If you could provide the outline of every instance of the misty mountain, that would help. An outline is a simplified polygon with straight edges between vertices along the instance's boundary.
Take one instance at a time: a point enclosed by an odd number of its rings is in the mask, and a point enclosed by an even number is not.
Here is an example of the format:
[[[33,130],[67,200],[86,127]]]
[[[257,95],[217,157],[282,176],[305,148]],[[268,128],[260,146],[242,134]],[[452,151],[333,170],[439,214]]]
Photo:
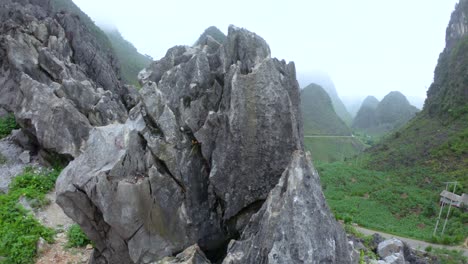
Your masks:
[[[304,135],[351,135],[351,131],[343,121],[336,114],[329,95],[322,87],[316,84],[311,84],[301,90],[301,108],[303,117],[304,131]]]
[[[209,36],[210,36],[218,42],[222,44],[224,44],[226,41],[227,37],[221,30],[214,26],[212,26],[208,28],[203,32],[195,43],[195,45],[197,45],[201,43]]]
[[[358,111],[354,119],[352,124],[352,128],[359,129],[368,129],[377,126],[378,122],[377,121],[376,109],[379,103],[378,99],[373,96],[369,96],[367,97],[366,97]]]
[[[120,32],[116,29],[102,27],[102,29],[109,39],[116,54],[120,64],[121,72],[123,80],[128,84],[133,84],[139,86],[137,76],[139,72],[150,64],[152,60],[150,57],[140,54],[133,44],[128,41],[124,39]]]
[[[329,76],[325,73],[314,71],[315,72],[302,73],[298,73],[297,78],[301,88],[308,84],[314,83],[322,87],[329,95],[333,105],[333,107],[337,115],[348,125],[350,125],[352,121],[352,118],[350,114],[347,110],[345,106],[338,95],[337,91],[333,82]],[[304,83],[307,82],[307,84]]]
[[[363,96],[355,95],[357,96],[349,95],[347,96],[342,96],[340,97],[347,110],[354,119],[356,116],[365,98]]]
[[[382,135],[401,127],[411,119],[419,111],[416,107],[412,106],[404,95],[397,91],[393,91],[388,94],[379,102],[375,97],[371,96],[367,97],[363,103],[354,120],[352,127],[360,131],[373,135]]]
[[[468,82],[468,20],[464,19],[468,16],[468,1],[462,0],[457,6],[451,17],[446,33],[446,45],[440,56],[434,72],[434,80],[427,93],[427,98],[422,112],[406,126],[376,146],[369,150],[372,158],[371,166],[376,166],[380,168],[386,168],[405,167],[418,165],[429,166],[433,169],[452,175],[451,180],[464,180],[463,186],[468,184],[468,180],[466,176],[466,169],[468,165],[468,92],[467,86]]]

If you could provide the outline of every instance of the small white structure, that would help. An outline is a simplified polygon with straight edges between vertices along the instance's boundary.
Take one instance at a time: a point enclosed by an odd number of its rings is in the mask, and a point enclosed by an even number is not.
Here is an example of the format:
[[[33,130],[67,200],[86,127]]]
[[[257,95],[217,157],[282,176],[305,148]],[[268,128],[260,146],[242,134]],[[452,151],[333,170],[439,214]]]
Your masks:
[[[440,201],[441,205],[442,203],[454,206],[459,208],[463,205],[468,206],[468,195],[466,194],[462,194],[461,196],[451,192],[444,190],[440,193]]]

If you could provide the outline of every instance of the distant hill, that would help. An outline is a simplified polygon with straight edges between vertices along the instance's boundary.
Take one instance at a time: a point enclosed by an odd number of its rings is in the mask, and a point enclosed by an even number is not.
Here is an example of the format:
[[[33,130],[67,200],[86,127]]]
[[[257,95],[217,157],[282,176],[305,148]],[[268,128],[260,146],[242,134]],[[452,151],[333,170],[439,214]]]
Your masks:
[[[381,136],[396,129],[400,128],[416,115],[419,110],[410,104],[406,97],[401,92],[393,91],[384,97],[380,103],[375,97],[367,97],[354,120],[352,128],[372,135]]]
[[[448,176],[447,180],[464,179],[464,186],[468,188],[468,180],[466,176],[468,172],[468,19],[468,1],[461,0],[452,14],[446,33],[446,47],[440,55],[434,74],[434,81],[427,93],[427,98],[423,109],[415,119],[376,146],[368,150],[371,158],[370,166],[386,169],[392,169],[396,167],[412,167],[418,165],[428,167],[441,172]]]
[[[211,36],[213,38],[218,42],[222,44],[223,44],[226,42],[227,36],[220,30],[216,27],[214,26],[212,26],[208,28],[203,32],[195,43],[195,45],[197,45],[207,38],[207,36]]]
[[[122,77],[125,83],[134,85],[139,86],[137,76],[140,71],[145,68],[150,64],[152,60],[150,57],[140,54],[133,44],[123,38],[120,32],[116,29],[110,29],[102,28],[105,33],[109,39],[120,64],[121,71]]]
[[[354,119],[352,124],[352,128],[361,129],[365,130],[374,127],[378,126],[376,111],[375,111],[379,103],[378,99],[373,96],[369,96],[367,97],[366,97],[358,111]]]
[[[363,96],[355,95],[348,95],[346,96],[340,96],[340,97],[348,112],[351,116],[354,120],[354,118],[359,110],[365,98]]]
[[[320,86],[316,84],[311,84],[301,90],[301,108],[303,117],[304,129],[304,135],[351,135],[351,131],[343,121],[338,117],[333,108],[332,102],[326,91]]]
[[[409,121],[419,110],[415,107],[411,105],[404,95],[399,92],[395,91],[385,96],[380,103],[375,97],[370,96],[365,99],[353,122],[352,128],[374,135],[382,135],[399,128]]]
[[[328,94],[330,96],[334,109],[336,113],[347,125],[351,125],[352,121],[352,117],[348,111],[338,95],[337,91],[333,82],[331,78],[325,73],[317,71],[313,71],[315,72],[301,73],[299,72],[297,77],[301,87],[303,87],[308,84],[313,83],[320,85]]]

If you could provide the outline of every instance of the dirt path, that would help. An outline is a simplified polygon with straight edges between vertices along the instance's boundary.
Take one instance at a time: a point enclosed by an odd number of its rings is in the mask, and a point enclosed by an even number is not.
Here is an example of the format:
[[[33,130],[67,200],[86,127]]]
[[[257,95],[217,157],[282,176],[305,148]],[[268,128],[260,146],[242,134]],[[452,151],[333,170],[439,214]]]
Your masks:
[[[379,234],[380,235],[385,238],[396,238],[402,241],[407,243],[411,248],[422,250],[424,251],[426,247],[430,246],[434,248],[437,248],[461,251],[463,252],[464,256],[468,256],[468,249],[458,246],[448,246],[436,244],[434,244],[423,241],[407,238],[394,235],[364,228],[363,227],[355,226],[357,230],[365,235],[371,235],[375,233]]]
[[[38,257],[35,264],[79,264],[88,263],[92,252],[92,247],[84,248],[69,248],[66,246],[68,241],[65,232],[74,222],[64,214],[63,210],[55,203],[55,192],[53,191],[46,196],[50,203],[49,205],[34,213],[37,219],[44,225],[54,229],[58,232],[55,238],[55,243],[50,245],[46,245],[42,253]]]

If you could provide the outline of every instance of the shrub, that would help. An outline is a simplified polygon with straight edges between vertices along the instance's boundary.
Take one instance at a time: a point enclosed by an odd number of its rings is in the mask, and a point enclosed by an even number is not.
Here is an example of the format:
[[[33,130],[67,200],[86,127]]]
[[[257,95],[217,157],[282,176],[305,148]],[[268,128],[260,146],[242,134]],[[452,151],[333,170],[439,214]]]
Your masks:
[[[1,139],[7,136],[11,133],[12,130],[19,128],[14,116],[13,115],[9,115],[3,118],[0,118],[0,139]]]
[[[75,224],[71,226],[67,232],[68,242],[67,246],[70,247],[83,247],[91,243],[91,242],[86,235],[82,230],[79,225]]]
[[[427,246],[425,249],[426,252],[431,252],[433,248],[431,247],[433,246]]]

